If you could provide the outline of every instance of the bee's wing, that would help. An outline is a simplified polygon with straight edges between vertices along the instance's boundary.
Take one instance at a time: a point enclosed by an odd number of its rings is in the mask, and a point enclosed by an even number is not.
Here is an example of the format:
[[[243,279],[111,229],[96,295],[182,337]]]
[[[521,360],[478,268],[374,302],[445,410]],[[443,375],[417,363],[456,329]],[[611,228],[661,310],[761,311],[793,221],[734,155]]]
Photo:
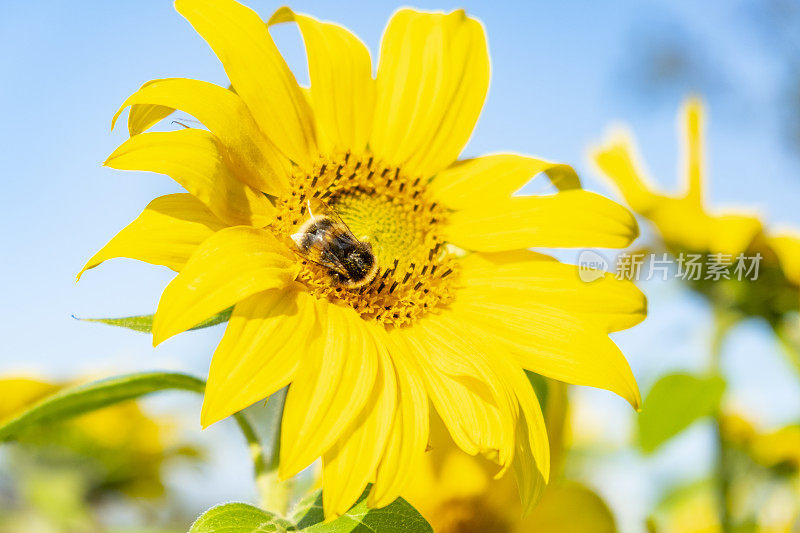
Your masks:
[[[327,253],[325,258],[321,254],[315,253],[304,253],[295,248],[295,252],[306,260],[318,265],[335,271],[343,275],[348,275],[343,264]]]
[[[318,212],[320,212],[332,219],[344,230],[348,237],[357,242],[362,241],[355,236],[346,223],[338,214],[335,210],[330,207],[327,203],[322,200],[317,200],[318,204],[316,208]]]
[[[329,251],[327,243],[323,240],[310,245],[302,245],[301,243],[306,236],[305,232],[306,224],[316,221],[316,217],[311,213],[311,219],[296,233],[289,236],[296,245],[292,248],[298,255],[306,260],[329,269],[331,269],[344,275],[346,271],[345,267],[336,255]],[[341,231],[346,232],[344,226],[341,226]]]
[[[306,260],[329,269],[336,271],[343,275],[346,274],[346,269],[339,259],[333,254],[327,251],[325,245],[320,245],[318,246],[311,246],[304,250],[298,246],[294,246],[294,250],[298,255]]]

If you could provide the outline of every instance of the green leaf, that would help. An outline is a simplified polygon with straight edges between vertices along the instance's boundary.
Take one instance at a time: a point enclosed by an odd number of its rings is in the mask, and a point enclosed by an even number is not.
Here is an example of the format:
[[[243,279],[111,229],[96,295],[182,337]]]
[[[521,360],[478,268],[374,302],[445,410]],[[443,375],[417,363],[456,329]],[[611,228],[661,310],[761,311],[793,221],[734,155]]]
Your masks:
[[[296,531],[295,527],[290,523],[278,517],[274,514],[244,503],[230,503],[214,507],[199,517],[191,527],[188,533],[271,533],[275,532],[280,533],[288,531]]]
[[[297,504],[294,514],[296,525],[271,513],[244,503],[234,503],[217,506],[204,513],[192,526],[189,533],[262,533],[298,531],[311,533],[432,533],[432,528],[414,508],[404,500],[399,499],[383,509],[368,509],[366,503],[369,487],[348,512],[331,523],[324,523],[321,491],[312,492]]]
[[[13,419],[0,423],[0,442],[10,440],[20,433],[32,427],[69,418],[161,390],[172,389],[184,390],[202,393],[205,387],[204,381],[182,373],[148,372],[111,378],[64,389],[44,399]]]
[[[154,314],[114,318],[83,318],[73,317],[80,321],[102,323],[108,325],[125,328],[145,333],[151,333],[153,321]],[[189,330],[195,330],[207,328],[228,321],[232,313],[233,308],[229,308],[201,322]]]
[[[64,389],[42,400],[14,418],[6,421],[0,421],[0,442],[11,440],[27,430],[49,423],[58,422],[96,410],[156,392],[171,389],[188,391],[203,394],[205,390],[205,382],[198,378],[180,373],[158,372],[147,372],[116,377]],[[257,476],[267,468],[258,437],[244,413],[240,412],[232,415],[236,421],[249,447]]]
[[[644,452],[651,453],[668,440],[678,434],[699,419],[714,414],[718,408],[725,388],[725,382],[720,376],[699,377],[683,373],[677,373],[664,376],[657,381],[648,394],[644,401],[641,413],[638,417],[638,444]]]
[[[380,509],[368,509],[367,504],[367,496],[371,487],[368,487],[349,511],[331,523],[324,523],[321,491],[314,492],[305,497],[297,506],[293,516],[298,528],[305,533],[433,533],[432,528],[416,509],[400,497],[389,505]]]

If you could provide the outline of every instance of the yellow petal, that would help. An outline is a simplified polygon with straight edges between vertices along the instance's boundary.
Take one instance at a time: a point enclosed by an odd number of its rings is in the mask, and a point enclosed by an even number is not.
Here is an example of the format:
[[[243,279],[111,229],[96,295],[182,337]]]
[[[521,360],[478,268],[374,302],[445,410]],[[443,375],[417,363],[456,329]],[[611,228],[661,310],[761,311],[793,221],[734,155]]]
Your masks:
[[[797,469],[800,465],[800,425],[789,425],[761,434],[755,435],[750,446],[752,456],[757,462],[768,467],[774,468],[780,465]]]
[[[385,345],[377,346],[379,363],[376,384],[366,406],[335,443],[323,456],[323,505],[326,520],[341,516],[351,507],[374,477],[388,438],[394,416],[397,397],[397,387],[392,362]]]
[[[547,394],[547,401],[544,413],[549,444],[551,461],[551,476],[556,479],[563,473],[565,458],[568,452],[566,444],[570,437],[566,425],[569,405],[567,391],[569,386],[562,382],[546,378]]]
[[[405,489],[412,480],[415,470],[422,460],[428,443],[429,431],[429,414],[428,399],[421,378],[404,345],[392,343],[391,347],[398,392],[396,411],[391,427],[384,453],[377,470],[375,482],[368,496],[368,505],[377,508],[383,507],[393,502]]]
[[[701,205],[688,198],[661,197],[647,215],[656,226],[663,240],[669,248],[677,252],[738,254],[746,249],[762,230],[762,225],[757,217],[744,214],[708,214]]]
[[[324,339],[317,350],[304,352],[302,362],[288,392],[282,422],[279,476],[283,479],[293,476],[306,467],[328,450],[365,406],[376,383],[378,349],[371,333],[366,329],[363,319],[352,309],[319,301],[321,321],[324,325],[322,335]]]
[[[142,104],[133,104],[128,116],[128,125],[129,135],[133,136],[143,132],[149,129],[154,125],[174,112],[175,108],[160,105]],[[143,89],[158,79],[144,84],[141,89]]]
[[[607,176],[633,210],[646,216],[649,212],[661,200],[661,195],[657,194],[641,164],[631,136],[626,130],[617,129],[608,133],[602,146],[591,149],[591,156],[601,172]]]
[[[458,211],[451,215],[446,228],[447,240],[464,249],[489,252],[539,247],[554,248],[593,247],[621,248],[629,245],[638,235],[638,226],[632,214],[622,206],[600,195],[582,190],[570,190],[547,196],[513,197]]]
[[[500,381],[505,384],[512,399],[518,407],[519,415],[512,418],[516,426],[505,430],[514,433],[514,451],[509,457],[513,457],[513,468],[523,506],[523,514],[528,512],[539,500],[549,480],[550,474],[550,453],[547,430],[539,402],[528,379],[520,365],[510,357],[505,346],[494,341],[491,336],[483,335],[477,330],[470,330],[468,323],[461,322],[456,317],[450,321],[452,331],[458,330],[464,339],[470,339],[473,346],[480,346],[480,350],[487,354],[488,361]],[[505,468],[495,475],[496,480],[505,473]],[[476,360],[474,353],[469,358]]]
[[[156,124],[173,113],[176,109],[158,105],[140,104],[132,105],[128,118],[128,128],[130,136],[136,135],[149,129]]]
[[[523,511],[523,515],[530,512],[541,498],[550,477],[550,450],[547,430],[539,402],[523,370],[515,365],[509,364],[505,375],[511,385],[518,400],[522,414],[517,423],[515,434],[515,451],[513,467]]]
[[[702,101],[696,97],[690,97],[683,103],[683,125],[685,133],[684,141],[685,167],[687,186],[687,198],[698,204],[702,204],[703,196],[703,168],[702,135],[703,117],[704,113]]]
[[[429,186],[435,196],[452,209],[462,209],[484,205],[490,200],[500,200],[510,196],[539,174],[544,173],[557,188],[562,190],[580,188],[579,178],[572,167],[535,158],[512,154],[495,154],[459,161],[437,174]]]
[[[76,278],[79,280],[83,273],[109,259],[123,257],[134,259],[157,265],[162,265],[177,271],[181,269],[200,244],[214,233],[226,226],[198,200],[190,194],[181,193],[167,195],[154,199],[137,218],[122,230],[88,261]]]
[[[299,347],[319,349],[316,344],[320,342],[321,330],[312,298],[301,284],[294,284],[282,289],[274,289],[256,294],[236,304],[225,333],[212,358],[201,416],[201,424],[206,427],[233,414],[258,401],[266,398],[290,382],[300,362]]]
[[[317,154],[312,114],[308,104],[291,72],[272,39],[265,24],[255,12],[234,0],[176,0],[175,7],[207,42],[221,62],[235,91],[243,99],[262,131],[284,155],[302,167],[308,167]]]
[[[486,335],[499,345],[505,345],[524,368],[554,379],[578,385],[592,386],[612,391],[624,398],[637,410],[641,402],[639,390],[630,368],[622,353],[597,324],[588,323],[579,317],[550,306],[528,302],[524,307],[503,301],[491,301],[485,298],[471,300],[465,297],[457,297],[451,305],[452,310],[458,318],[468,324],[464,329],[471,328]]]
[[[299,269],[287,248],[268,231],[244,226],[221,229],[200,245],[181,271],[163,291],[153,323],[154,346],[173,336],[194,326],[203,320],[259,292],[269,289],[285,287],[294,279]]]
[[[646,317],[647,307],[645,296],[632,282],[618,279],[611,273],[598,273],[599,278],[583,282],[577,266],[553,261],[543,261],[534,252],[522,251],[513,253],[473,254],[462,260],[461,282],[463,287],[458,296],[474,300],[500,301],[507,304],[525,307],[527,303],[542,304],[561,309],[598,325],[605,331],[610,332],[629,328],[639,323]]]
[[[29,407],[48,396],[58,391],[61,386],[32,378],[18,377],[20,378],[6,378],[0,379],[0,390],[4,391],[0,399],[0,422],[3,422],[19,415]]]
[[[427,317],[402,336],[420,353],[417,363],[426,381],[429,396],[456,444],[467,453],[474,454],[479,452],[502,467],[495,478],[502,476],[507,468],[513,465],[520,488],[520,494],[527,508],[531,506],[539,499],[549,477],[549,453],[547,433],[542,413],[532,388],[521,367],[508,355],[507,348],[494,340],[493,335],[483,334],[449,314]]]
[[[795,235],[785,234],[767,238],[769,243],[775,251],[786,278],[800,286],[800,235]]]
[[[319,21],[309,16],[295,13],[286,6],[275,11],[268,24],[295,21],[302,33],[307,53],[310,78],[310,100],[317,125],[324,139],[328,140],[333,150],[361,152],[365,149],[373,121],[375,90],[370,55],[366,46],[352,33],[345,28],[336,24]]]
[[[410,9],[400,9],[390,20],[383,36],[376,81],[377,89],[375,122],[369,144],[377,156],[392,165],[401,166],[407,174],[427,177],[446,167],[456,159],[468,140],[479,115],[488,89],[490,70],[486,39],[480,22],[469,17],[461,10],[446,14],[416,12]]]
[[[730,254],[735,255],[745,251],[763,228],[759,219],[753,216],[733,214],[710,216],[707,235],[708,241],[707,249],[713,253]]]
[[[514,452],[514,429],[517,418],[517,406],[513,395],[493,367],[495,361],[489,361],[486,354],[486,348],[480,340],[467,332],[462,324],[444,314],[429,316],[415,324],[413,328],[396,332],[406,338],[407,343],[416,349],[416,361],[425,381],[429,396],[457,445],[469,454],[483,453],[504,469],[510,466]]]
[[[237,94],[225,88],[203,81],[180,78],[172,78],[150,81],[127,99],[113,117],[112,128],[123,109],[129,106],[152,104],[181,110],[192,115],[211,131],[225,148],[226,161],[236,177],[258,190],[275,195],[285,190],[288,184],[288,163],[262,134],[245,104]]]
[[[414,479],[401,495],[421,513],[436,531],[459,531],[467,525],[473,526],[470,531],[495,531],[489,524],[495,524],[503,531],[518,531],[500,527],[504,521],[509,524],[519,522],[520,508],[515,503],[520,497],[512,475],[497,479],[491,479],[496,469],[489,461],[467,455],[453,444],[443,423],[436,417],[432,421],[429,451],[425,454],[424,461],[416,469]]]
[[[114,169],[149,171],[168,175],[205,204],[215,215],[228,224],[243,224],[263,227],[271,221],[275,209],[262,193],[236,179],[225,163],[221,147],[215,137],[207,131],[198,129],[185,129],[180,131],[144,133],[130,138],[112,153],[104,164]]]

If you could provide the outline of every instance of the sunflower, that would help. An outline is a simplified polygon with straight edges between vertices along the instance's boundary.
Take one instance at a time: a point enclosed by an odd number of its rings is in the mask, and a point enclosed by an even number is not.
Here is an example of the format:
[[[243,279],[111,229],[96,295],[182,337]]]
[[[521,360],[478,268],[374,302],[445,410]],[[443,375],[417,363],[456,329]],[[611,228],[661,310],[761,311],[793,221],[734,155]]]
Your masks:
[[[746,212],[710,212],[705,205],[706,188],[704,175],[702,137],[704,106],[698,97],[690,97],[684,103],[680,117],[680,134],[685,151],[683,169],[685,192],[673,195],[661,193],[651,184],[636,152],[632,136],[623,129],[612,130],[600,146],[592,150],[592,158],[603,174],[608,177],[634,211],[653,222],[666,249],[677,257],[686,257],[690,255],[715,256],[734,263],[739,258],[760,258],[757,279],[731,279],[707,280],[705,271],[698,280],[690,280],[692,288],[710,300],[719,309],[740,317],[761,317],[777,328],[800,308],[800,234],[794,231],[768,232],[758,217]]]
[[[576,174],[567,166],[509,153],[456,161],[477,120],[489,86],[489,57],[482,24],[458,10],[448,14],[398,10],[385,29],[375,78],[368,48],[346,28],[281,8],[265,23],[250,9],[232,0],[177,0],[176,7],[213,49],[226,71],[232,89],[186,78],[150,81],[128,99],[130,137],[104,164],[115,169],[150,171],[169,175],[189,192],[159,197],[88,262],[84,270],[113,257],[128,257],[172,268],[179,273],[163,292],[152,326],[155,345],[232,306],[229,324],[211,362],[201,419],[204,428],[289,385],[282,418],[279,477],[289,478],[322,457],[325,517],[344,514],[371,481],[370,506],[385,506],[399,496],[428,445],[430,404],[444,421],[454,442],[467,453],[489,456],[501,475],[513,465],[525,506],[534,504],[549,476],[549,450],[541,411],[523,368],[566,382],[605,388],[639,406],[639,391],[625,358],[606,334],[637,324],[645,315],[644,297],[633,285],[612,279],[583,285],[575,267],[526,250],[530,247],[623,247],[635,239],[638,229],[631,212],[608,199],[580,189]],[[371,244],[378,273],[357,289],[332,282],[330,270],[300,254],[290,238],[308,219],[311,202],[324,202],[358,238]],[[306,46],[311,87],[301,89],[270,36],[269,25],[291,22],[298,26]],[[206,127],[166,132],[143,132],[175,108],[191,115]],[[563,190],[551,195],[512,197],[531,178],[543,172]]]

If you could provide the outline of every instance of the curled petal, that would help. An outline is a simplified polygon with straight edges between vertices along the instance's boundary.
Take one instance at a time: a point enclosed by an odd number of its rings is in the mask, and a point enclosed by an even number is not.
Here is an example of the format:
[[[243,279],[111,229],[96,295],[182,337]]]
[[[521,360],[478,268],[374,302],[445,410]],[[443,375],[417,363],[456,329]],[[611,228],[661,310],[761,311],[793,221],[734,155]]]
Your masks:
[[[185,129],[177,131],[144,133],[130,138],[112,153],[104,164],[109,167],[121,170],[149,171],[168,175],[205,204],[218,218],[231,225],[244,224],[262,227],[268,224],[272,219],[275,209],[264,194],[238,180],[227,166],[222,148],[213,134],[201,129]]]
[[[151,81],[144,85],[124,102],[112,120],[112,128],[124,107],[131,106],[131,114],[137,106],[149,105],[179,109],[194,116],[216,136],[224,147],[228,162],[236,177],[256,189],[274,195],[286,189],[287,185],[288,161],[284,159],[261,133],[247,107],[237,94],[225,88],[203,81],[181,78],[172,78]],[[152,110],[153,118],[160,115]]]
[[[540,159],[513,154],[494,154],[457,162],[444,170],[438,173],[430,185],[433,194],[449,207],[457,210],[486,205],[488,201],[503,200],[511,196],[538,174],[543,173],[549,178],[551,183],[560,190],[580,188],[580,180],[572,167],[564,164],[551,162]]]

